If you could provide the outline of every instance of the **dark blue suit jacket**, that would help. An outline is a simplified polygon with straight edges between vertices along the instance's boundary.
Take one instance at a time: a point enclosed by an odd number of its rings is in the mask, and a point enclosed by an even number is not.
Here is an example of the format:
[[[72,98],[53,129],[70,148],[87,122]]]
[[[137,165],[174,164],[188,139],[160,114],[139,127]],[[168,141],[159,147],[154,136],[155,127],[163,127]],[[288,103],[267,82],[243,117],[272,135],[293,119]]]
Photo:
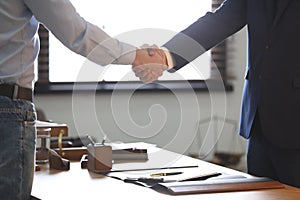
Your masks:
[[[278,5],[276,15],[273,21],[270,21],[269,0],[226,0],[223,4],[215,13],[208,13],[170,40],[164,46],[168,48],[173,55],[176,65],[174,71],[179,69],[200,55],[205,51],[211,48],[242,28],[247,25],[248,33],[248,59],[242,103],[241,116],[240,133],[244,138],[249,138],[253,120],[257,110],[259,111],[263,131],[267,139],[274,144],[286,148],[300,149],[300,64],[299,60],[300,56],[300,0],[278,0]]]

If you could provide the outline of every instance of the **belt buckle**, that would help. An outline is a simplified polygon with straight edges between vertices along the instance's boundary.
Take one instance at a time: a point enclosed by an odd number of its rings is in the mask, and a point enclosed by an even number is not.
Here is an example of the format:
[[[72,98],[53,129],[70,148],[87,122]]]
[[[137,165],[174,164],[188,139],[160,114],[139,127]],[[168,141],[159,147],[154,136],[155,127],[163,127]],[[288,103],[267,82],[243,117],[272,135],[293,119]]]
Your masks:
[[[18,99],[19,87],[17,84],[15,84],[13,90],[13,94],[12,98],[13,100],[17,100]]]

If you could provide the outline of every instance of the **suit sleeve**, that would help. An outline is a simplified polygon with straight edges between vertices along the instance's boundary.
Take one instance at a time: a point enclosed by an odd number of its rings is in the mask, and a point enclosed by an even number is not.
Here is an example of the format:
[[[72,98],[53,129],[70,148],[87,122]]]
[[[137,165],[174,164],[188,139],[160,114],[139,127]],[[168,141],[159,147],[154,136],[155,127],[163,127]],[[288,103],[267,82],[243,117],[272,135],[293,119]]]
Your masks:
[[[199,19],[184,30],[177,34],[163,46],[167,48],[172,55],[174,63],[174,67],[169,72],[173,72],[181,68],[199,56],[225,39],[245,26],[247,22],[246,17],[247,16],[246,11],[246,0],[225,0],[221,6],[214,12],[209,12],[204,16]]]

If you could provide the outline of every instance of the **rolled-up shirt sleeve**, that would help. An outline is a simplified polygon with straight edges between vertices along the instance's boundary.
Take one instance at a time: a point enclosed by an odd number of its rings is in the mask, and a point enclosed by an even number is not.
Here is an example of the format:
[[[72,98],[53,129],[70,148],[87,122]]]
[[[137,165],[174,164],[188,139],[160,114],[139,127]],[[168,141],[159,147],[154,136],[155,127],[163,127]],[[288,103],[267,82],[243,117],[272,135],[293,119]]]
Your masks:
[[[67,47],[71,50],[79,54],[100,65],[107,65],[112,63],[117,64],[131,65],[135,58],[135,47],[111,37],[97,26],[87,21],[78,14],[70,1],[66,0],[24,0],[25,4],[31,11],[36,19],[47,27],[51,33]]]

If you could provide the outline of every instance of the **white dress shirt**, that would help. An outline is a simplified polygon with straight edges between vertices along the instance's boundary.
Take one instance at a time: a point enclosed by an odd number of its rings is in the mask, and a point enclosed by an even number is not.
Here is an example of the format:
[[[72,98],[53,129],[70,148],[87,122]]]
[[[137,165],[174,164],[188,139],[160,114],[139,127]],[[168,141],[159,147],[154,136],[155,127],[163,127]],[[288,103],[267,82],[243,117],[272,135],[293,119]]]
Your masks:
[[[64,45],[73,51],[86,57],[92,61],[100,65],[106,65],[111,63],[120,64],[132,64],[135,57],[135,47],[112,38],[98,27],[84,20],[76,11],[69,0],[0,0],[0,83],[15,83],[28,88],[32,88],[36,79],[36,60],[39,50],[39,41],[37,33],[39,22],[46,26]]]

